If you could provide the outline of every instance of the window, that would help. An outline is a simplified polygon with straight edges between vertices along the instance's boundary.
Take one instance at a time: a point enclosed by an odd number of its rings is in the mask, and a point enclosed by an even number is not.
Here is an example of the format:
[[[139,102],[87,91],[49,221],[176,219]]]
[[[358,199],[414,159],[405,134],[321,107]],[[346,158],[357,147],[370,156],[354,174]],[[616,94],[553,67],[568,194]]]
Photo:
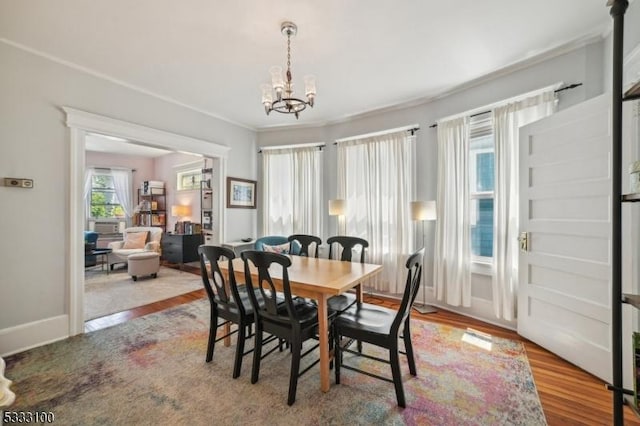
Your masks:
[[[91,178],[90,216],[93,218],[121,218],[125,216],[124,210],[116,194],[113,178],[110,174],[100,174],[94,173]]]
[[[494,144],[492,116],[490,112],[471,117],[469,125],[470,136],[469,145],[469,168],[470,225],[471,253],[477,258],[493,258],[494,217]]]
[[[185,190],[195,190],[200,189],[200,183],[202,179],[202,172],[200,168],[195,169],[191,169],[182,171],[176,173],[177,182],[177,186],[176,187],[178,191]]]

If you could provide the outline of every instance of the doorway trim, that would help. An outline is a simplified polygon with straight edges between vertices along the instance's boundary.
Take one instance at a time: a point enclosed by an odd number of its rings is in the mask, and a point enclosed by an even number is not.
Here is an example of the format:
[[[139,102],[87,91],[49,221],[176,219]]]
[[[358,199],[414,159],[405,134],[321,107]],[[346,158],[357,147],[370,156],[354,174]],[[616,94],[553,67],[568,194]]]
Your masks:
[[[85,149],[85,135],[90,132],[113,136],[171,150],[192,153],[219,159],[218,182],[218,192],[223,199],[225,195],[223,184],[226,180],[226,161],[230,147],[203,140],[148,127],[64,106],[62,108],[66,115],[66,124],[70,129],[69,223],[69,259],[68,263],[69,279],[68,295],[69,335],[76,335],[84,332],[84,248],[83,244],[84,216],[84,193]],[[226,205],[226,200],[220,199],[217,217],[218,241],[224,241],[225,221],[224,210],[222,206]]]

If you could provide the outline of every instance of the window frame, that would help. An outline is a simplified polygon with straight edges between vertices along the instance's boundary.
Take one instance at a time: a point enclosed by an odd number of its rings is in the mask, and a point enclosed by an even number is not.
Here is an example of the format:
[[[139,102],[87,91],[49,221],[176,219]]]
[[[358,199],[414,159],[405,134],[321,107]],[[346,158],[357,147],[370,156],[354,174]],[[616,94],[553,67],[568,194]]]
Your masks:
[[[176,183],[176,191],[193,191],[200,190],[200,183],[203,179],[202,167],[195,168],[189,168],[181,170],[177,170],[175,175]],[[182,184],[183,178],[187,176],[191,176],[193,185],[192,187],[184,187]]]
[[[94,220],[116,221],[125,217],[123,208],[117,196],[113,182],[113,176],[109,173],[94,172],[91,176],[91,187],[89,201],[89,219]],[[93,199],[95,193],[100,193],[104,194],[106,193],[113,194],[113,197],[118,200],[118,203],[114,203],[94,204]],[[123,213],[122,215],[100,216],[93,216],[93,210],[94,206],[107,208],[112,207],[112,212],[119,208]],[[95,186],[95,178],[103,177],[108,178],[111,182],[111,187],[100,188]]]
[[[480,154],[493,153],[495,161],[495,145],[493,119],[493,115],[490,111],[482,114],[472,117],[469,126],[469,176],[477,176],[477,159]],[[471,209],[474,201],[490,199],[495,201],[495,163],[494,164],[494,189],[490,191],[475,191],[470,178],[469,185],[469,237],[471,240],[471,228],[476,222],[471,222],[471,217],[476,216],[476,212]],[[472,264],[478,265],[475,272],[484,273],[490,273],[490,268],[487,272],[487,267],[493,263],[494,256],[483,256],[477,255],[472,252],[470,254]],[[487,147],[472,149],[473,141],[491,136],[491,146]],[[495,238],[495,215],[492,227],[493,238]]]

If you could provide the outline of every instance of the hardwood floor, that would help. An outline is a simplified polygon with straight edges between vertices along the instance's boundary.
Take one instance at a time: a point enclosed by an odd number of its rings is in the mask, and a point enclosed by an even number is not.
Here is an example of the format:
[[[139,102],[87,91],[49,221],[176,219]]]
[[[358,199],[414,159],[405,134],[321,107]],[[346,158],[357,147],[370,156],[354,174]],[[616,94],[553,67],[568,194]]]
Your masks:
[[[470,327],[495,336],[523,342],[526,350],[545,415],[549,425],[608,425],[612,423],[612,395],[601,380],[565,361],[541,347],[523,338],[513,331],[509,330],[451,312],[440,310],[438,312],[429,314],[412,313],[412,318],[440,323],[460,328]],[[94,331],[124,322],[128,320],[207,297],[203,289],[169,299],[89,321],[85,322],[85,332]],[[396,309],[399,302],[378,297],[366,297],[367,301]],[[640,425],[640,421],[628,406],[624,406],[625,425]],[[189,270],[197,274],[198,270]]]

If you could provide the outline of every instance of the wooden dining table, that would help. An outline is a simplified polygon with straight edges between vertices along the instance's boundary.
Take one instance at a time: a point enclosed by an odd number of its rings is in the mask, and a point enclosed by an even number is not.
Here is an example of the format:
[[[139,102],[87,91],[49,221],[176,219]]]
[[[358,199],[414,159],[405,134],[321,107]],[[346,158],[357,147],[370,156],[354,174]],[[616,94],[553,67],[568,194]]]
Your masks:
[[[327,392],[330,387],[330,361],[333,355],[329,349],[329,326],[327,300],[332,296],[344,293],[355,287],[357,300],[362,301],[362,281],[382,271],[382,266],[373,264],[349,262],[336,260],[290,255],[291,265],[288,269],[291,292],[297,296],[317,300],[320,361],[320,387],[323,392]],[[234,274],[238,283],[245,283],[243,260],[236,257],[233,261]],[[282,289],[282,268],[274,268],[270,273],[276,287],[280,292]],[[228,279],[228,269],[227,262],[219,263],[222,272]],[[257,279],[258,275],[257,269],[251,264],[251,272],[252,278]]]

